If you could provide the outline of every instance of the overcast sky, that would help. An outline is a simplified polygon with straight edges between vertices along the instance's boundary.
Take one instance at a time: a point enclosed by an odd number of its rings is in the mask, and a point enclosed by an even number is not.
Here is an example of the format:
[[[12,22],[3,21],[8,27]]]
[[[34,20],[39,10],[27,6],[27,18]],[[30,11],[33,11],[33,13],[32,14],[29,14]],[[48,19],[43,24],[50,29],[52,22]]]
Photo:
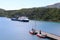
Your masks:
[[[36,7],[40,7],[49,5],[60,2],[60,0],[0,0],[0,8],[8,10],[14,10],[24,8],[29,8]]]

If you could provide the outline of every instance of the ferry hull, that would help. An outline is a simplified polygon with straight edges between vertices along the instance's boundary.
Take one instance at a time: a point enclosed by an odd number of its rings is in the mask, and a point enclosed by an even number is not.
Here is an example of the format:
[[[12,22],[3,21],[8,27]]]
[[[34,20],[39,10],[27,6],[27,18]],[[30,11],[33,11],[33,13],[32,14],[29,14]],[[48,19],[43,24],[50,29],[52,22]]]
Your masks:
[[[23,22],[29,22],[29,20],[20,20]]]

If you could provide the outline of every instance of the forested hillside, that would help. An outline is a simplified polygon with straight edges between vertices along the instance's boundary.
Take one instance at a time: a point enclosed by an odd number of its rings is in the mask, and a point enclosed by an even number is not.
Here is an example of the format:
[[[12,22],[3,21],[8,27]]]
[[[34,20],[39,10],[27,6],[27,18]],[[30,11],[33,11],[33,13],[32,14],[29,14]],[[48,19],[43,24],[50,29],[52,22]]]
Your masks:
[[[16,15],[22,16],[26,16],[30,18],[29,19],[35,20],[39,20],[50,21],[60,21],[60,9],[56,8],[46,8],[43,7],[39,8],[26,8],[18,10],[8,10],[0,9],[0,16],[11,17],[9,18],[13,17],[16,17]]]

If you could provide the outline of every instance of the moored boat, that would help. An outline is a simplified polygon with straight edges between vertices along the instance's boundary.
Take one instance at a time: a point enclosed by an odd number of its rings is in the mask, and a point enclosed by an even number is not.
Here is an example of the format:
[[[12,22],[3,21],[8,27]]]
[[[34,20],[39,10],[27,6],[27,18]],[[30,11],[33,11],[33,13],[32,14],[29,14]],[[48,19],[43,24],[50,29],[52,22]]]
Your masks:
[[[30,31],[29,32],[30,34],[35,35],[40,38],[46,38],[48,36],[46,34],[42,34],[41,29],[40,31],[33,29]]]
[[[32,28],[32,30],[28,32],[31,34],[34,35],[38,34],[37,33],[37,31],[36,30]]]
[[[35,35],[37,34],[37,32],[29,31],[30,34]]]
[[[46,38],[47,35],[45,34],[46,35],[42,34],[38,34],[40,33],[36,34],[36,36],[42,38]]]
[[[29,31],[29,33],[33,35],[34,34],[33,31]]]

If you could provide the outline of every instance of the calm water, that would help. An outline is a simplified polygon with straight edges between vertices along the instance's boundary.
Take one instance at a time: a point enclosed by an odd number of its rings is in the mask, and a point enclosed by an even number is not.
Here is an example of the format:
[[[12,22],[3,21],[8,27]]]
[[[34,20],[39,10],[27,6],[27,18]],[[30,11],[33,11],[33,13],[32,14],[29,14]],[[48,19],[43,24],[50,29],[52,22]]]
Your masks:
[[[16,21],[12,21],[8,18],[2,17],[0,17],[0,40],[50,40],[48,39],[44,39],[36,37],[38,36],[34,36],[30,34],[29,35],[29,30],[31,30],[31,28],[32,28],[44,31],[46,32],[55,34],[60,36],[60,30],[59,32],[60,28],[60,23],[52,22],[38,21],[34,21],[32,20],[28,22],[22,22]]]

